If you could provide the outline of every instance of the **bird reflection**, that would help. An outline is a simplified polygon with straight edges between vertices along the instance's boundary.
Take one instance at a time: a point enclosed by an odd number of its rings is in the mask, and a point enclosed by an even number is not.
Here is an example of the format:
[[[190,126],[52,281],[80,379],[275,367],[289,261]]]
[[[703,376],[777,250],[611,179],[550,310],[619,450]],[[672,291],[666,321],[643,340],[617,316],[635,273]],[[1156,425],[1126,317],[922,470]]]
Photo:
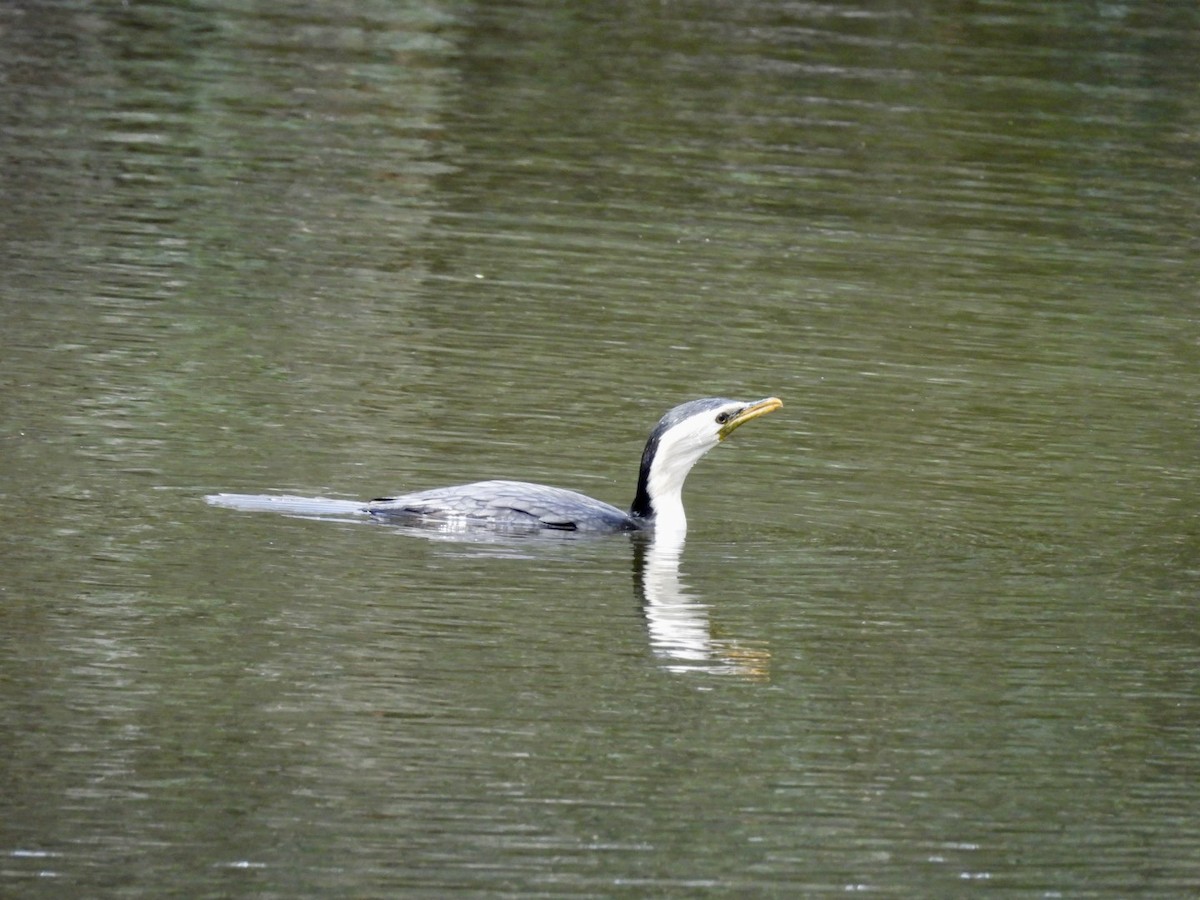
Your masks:
[[[680,567],[687,532],[680,529],[659,529],[627,535],[633,546],[633,573],[635,589],[644,614],[651,652],[668,672],[726,674],[758,681],[769,680],[770,653],[766,646],[713,636],[707,605],[695,597],[681,578]],[[474,528],[448,522],[417,522],[382,526],[430,540],[454,543],[464,554],[534,559],[578,541],[598,539],[593,535],[537,529]],[[270,495],[223,495],[208,497],[209,504],[253,512],[270,511],[291,517],[339,522],[377,522],[362,516],[360,502],[322,498]]]
[[[692,597],[680,576],[680,566],[685,539],[682,532],[658,532],[648,539],[634,540],[634,582],[646,620],[651,649],[666,670],[677,673],[702,672],[713,674],[729,674],[759,681],[769,680],[770,653],[766,646],[753,646],[713,636],[707,605]]]

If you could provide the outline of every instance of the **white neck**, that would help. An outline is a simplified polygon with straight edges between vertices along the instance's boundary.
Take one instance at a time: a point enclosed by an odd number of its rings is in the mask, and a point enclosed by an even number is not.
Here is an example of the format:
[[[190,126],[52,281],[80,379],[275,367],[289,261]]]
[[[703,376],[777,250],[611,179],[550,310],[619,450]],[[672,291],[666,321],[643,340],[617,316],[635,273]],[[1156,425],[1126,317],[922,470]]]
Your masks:
[[[686,532],[687,523],[682,500],[682,490],[687,476],[693,466],[715,443],[704,439],[697,434],[669,432],[660,444],[650,470],[647,488],[654,512],[655,531],[681,533]]]
[[[652,494],[655,512],[654,526],[657,532],[661,533],[682,534],[686,533],[687,523],[680,489],[676,489],[666,494]],[[652,478],[651,483],[651,491],[653,492],[654,486]]]

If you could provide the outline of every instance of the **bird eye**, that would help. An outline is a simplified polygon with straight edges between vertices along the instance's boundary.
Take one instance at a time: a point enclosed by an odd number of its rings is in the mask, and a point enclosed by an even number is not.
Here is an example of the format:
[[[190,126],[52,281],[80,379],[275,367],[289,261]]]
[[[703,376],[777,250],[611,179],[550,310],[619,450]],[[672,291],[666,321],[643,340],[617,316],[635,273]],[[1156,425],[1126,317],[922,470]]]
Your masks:
[[[716,416],[716,420],[717,424],[723,425],[729,421],[731,414],[723,411]]]

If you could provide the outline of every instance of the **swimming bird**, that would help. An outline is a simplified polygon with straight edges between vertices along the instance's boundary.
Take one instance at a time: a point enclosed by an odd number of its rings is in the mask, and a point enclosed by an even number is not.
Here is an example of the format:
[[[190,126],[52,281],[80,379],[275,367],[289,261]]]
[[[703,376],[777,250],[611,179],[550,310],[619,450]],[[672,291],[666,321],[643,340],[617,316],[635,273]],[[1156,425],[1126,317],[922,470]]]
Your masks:
[[[506,529],[544,529],[585,532],[615,532],[651,529],[681,532],[687,528],[681,493],[687,474],[700,458],[745,423],[783,407],[781,399],[771,397],[751,402],[709,397],[684,403],[668,411],[651,431],[644,448],[635,497],[628,511],[568,489],[520,481],[492,480],[425,490],[367,502],[322,500],[254,495],[217,494],[206,498],[211,504],[242,509],[273,509],[284,513],[319,514],[323,511],[339,514],[366,515],[383,522]]]

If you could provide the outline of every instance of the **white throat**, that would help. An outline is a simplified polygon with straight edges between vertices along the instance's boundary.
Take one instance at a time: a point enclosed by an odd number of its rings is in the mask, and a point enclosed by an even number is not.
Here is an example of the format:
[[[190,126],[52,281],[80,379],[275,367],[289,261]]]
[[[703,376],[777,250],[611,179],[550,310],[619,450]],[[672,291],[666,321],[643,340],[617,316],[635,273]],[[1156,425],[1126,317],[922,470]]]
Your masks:
[[[655,530],[661,532],[684,533],[687,525],[682,498],[682,491],[687,476],[694,464],[717,443],[711,431],[681,428],[677,427],[663,435],[650,468],[647,489],[654,512]]]

